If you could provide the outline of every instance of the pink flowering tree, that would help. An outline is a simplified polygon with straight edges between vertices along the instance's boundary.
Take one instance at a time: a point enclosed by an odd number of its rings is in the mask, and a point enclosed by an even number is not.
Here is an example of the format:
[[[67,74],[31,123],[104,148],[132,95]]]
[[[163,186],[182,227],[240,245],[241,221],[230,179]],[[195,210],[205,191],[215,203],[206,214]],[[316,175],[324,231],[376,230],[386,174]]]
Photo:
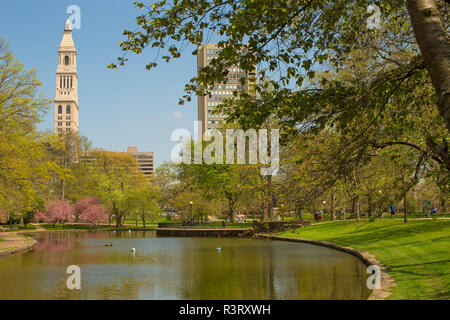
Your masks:
[[[34,218],[34,222],[37,223],[44,222],[46,221],[46,217],[43,211],[42,211],[38,209],[35,212]]]
[[[54,200],[46,206],[46,210],[43,212],[37,212],[36,215],[40,221],[44,221],[53,225],[54,226],[58,221],[64,225],[65,222],[72,222],[73,220],[74,209],[69,200]]]
[[[77,201],[74,207],[74,211],[75,221],[79,221],[81,218],[81,216],[85,210],[92,206],[101,204],[100,203],[100,201],[98,197],[85,197]]]
[[[100,226],[100,223],[108,221],[109,214],[107,209],[102,205],[102,204],[98,203],[89,206],[81,213],[80,218],[82,222],[89,223],[90,226]]]

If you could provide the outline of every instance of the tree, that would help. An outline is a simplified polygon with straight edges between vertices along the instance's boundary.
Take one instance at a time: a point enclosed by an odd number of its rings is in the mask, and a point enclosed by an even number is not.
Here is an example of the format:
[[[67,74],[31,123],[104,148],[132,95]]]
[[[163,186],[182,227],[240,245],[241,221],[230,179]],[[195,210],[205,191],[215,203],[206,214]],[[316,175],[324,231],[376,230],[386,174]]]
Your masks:
[[[143,226],[146,227],[146,219],[153,219],[157,217],[161,211],[161,210],[158,204],[161,198],[161,194],[158,187],[145,186],[137,188],[129,193],[126,198],[125,202],[126,202],[127,211],[135,214],[136,220],[138,216],[143,220]]]
[[[84,185],[87,183],[80,184],[80,180],[84,178],[83,172],[80,172],[85,166],[81,160],[84,153],[86,153],[90,146],[90,143],[86,137],[80,136],[78,132],[66,132],[61,135],[54,135],[49,145],[49,150],[51,154],[51,158],[58,164],[59,169],[55,173],[56,185],[60,186],[56,189],[62,200],[64,200],[66,196],[66,190],[68,186],[70,191],[72,191],[72,196],[76,196],[77,186]],[[74,175],[76,171],[78,175]]]
[[[173,206],[173,200],[176,195],[175,188],[177,182],[177,166],[173,163],[169,162],[165,162],[156,169],[155,172],[153,181],[155,185],[159,187],[161,195],[159,202],[159,206],[164,210],[170,208],[168,207]]]
[[[126,199],[135,189],[149,182],[147,179],[137,168],[136,161],[130,155],[119,153],[103,151],[96,151],[91,154],[96,160],[90,167],[89,173],[93,191],[108,208],[111,214],[109,218],[109,223],[111,223],[112,215],[114,215],[116,222],[116,226],[120,227],[128,212]]]
[[[42,84],[38,81],[34,70],[29,71],[25,70],[22,64],[14,58],[4,41],[0,38],[0,206],[13,215],[20,216],[22,212],[31,210],[35,196],[41,193],[48,193],[48,182],[52,174],[58,169],[58,165],[49,159],[46,147],[50,137],[37,131],[36,127],[47,108],[49,101],[43,98],[39,91]]]
[[[83,222],[88,223],[92,226],[94,227],[96,226],[100,226],[100,223],[108,221],[109,214],[108,211],[102,204],[98,203],[90,203],[82,212],[80,216],[80,220]]]
[[[141,2],[134,2],[145,13],[136,17],[137,27],[135,31],[124,30],[126,40],[119,43],[125,55],[118,58],[118,64],[124,65],[127,61],[126,54],[132,52],[139,54],[148,47],[155,48],[165,61],[178,58],[188,42],[194,47],[193,54],[197,54],[197,49],[213,32],[218,35],[221,52],[186,85],[186,93],[181,101],[191,100],[192,94],[206,95],[216,83],[226,83],[229,67],[238,66],[249,75],[258,64],[260,79],[271,73],[277,73],[270,81],[270,91],[267,81],[256,84],[257,96],[242,92],[233,99],[228,99],[219,108],[227,114],[229,121],[238,121],[245,127],[254,127],[275,114],[293,133],[311,123],[321,127],[336,125],[342,130],[349,129],[363,114],[359,136],[366,136],[365,127],[376,128],[378,116],[389,102],[397,97],[403,102],[395,106],[404,114],[415,112],[417,105],[406,100],[410,93],[424,85],[418,78],[423,77],[433,89],[430,106],[439,113],[439,132],[429,133],[426,137],[426,145],[424,151],[410,136],[406,141],[395,139],[383,143],[400,143],[428,154],[450,172],[450,157],[448,147],[448,132],[450,125],[449,85],[450,81],[450,47],[446,34],[448,27],[448,4],[438,0],[413,0],[375,1],[381,10],[383,21],[380,30],[366,28],[367,6],[373,2],[366,0],[348,1],[276,0],[248,1],[222,0],[181,0],[173,2],[160,1],[148,6]],[[350,87],[334,80],[327,90],[309,86],[318,69],[333,72],[344,65],[351,52],[356,49],[367,50],[366,60],[376,65],[369,80],[362,85]],[[157,66],[156,60],[145,65],[148,70]],[[108,66],[115,69],[118,65],[113,63]]]
[[[58,222],[62,223],[69,222],[73,222],[73,211],[74,211],[72,206],[68,200],[60,200],[56,199],[47,204],[45,211],[42,212],[38,210],[36,213],[36,219],[44,221],[54,226]]]
[[[440,3],[440,5],[434,0],[406,0],[416,40],[419,47],[426,67],[436,92],[438,109],[443,118],[448,131],[450,131],[450,45],[448,39],[448,30],[447,21],[443,21],[441,15],[442,6],[446,12],[448,8],[445,4]],[[441,157],[450,171],[450,157],[447,140],[444,138],[441,144],[436,143],[430,138],[428,143],[435,153]]]
[[[80,219],[81,215],[90,207],[96,205],[100,205],[100,201],[98,197],[94,196],[95,197],[85,197],[77,201],[74,206],[74,217],[75,221],[81,220]]]

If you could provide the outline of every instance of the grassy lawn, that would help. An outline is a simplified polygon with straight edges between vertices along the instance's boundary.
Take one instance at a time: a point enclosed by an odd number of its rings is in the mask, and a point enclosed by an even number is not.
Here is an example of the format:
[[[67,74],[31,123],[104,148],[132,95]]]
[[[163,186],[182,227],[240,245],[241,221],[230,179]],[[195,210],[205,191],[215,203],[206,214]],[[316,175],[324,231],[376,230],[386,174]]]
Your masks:
[[[28,224],[26,227],[23,225],[3,225],[3,231],[6,232],[22,231],[25,230],[32,230],[37,229],[32,225]]]
[[[405,224],[400,220],[395,219],[391,220],[378,220],[373,222],[363,221],[359,223],[351,221],[341,221],[318,224],[278,234],[282,236],[328,241],[345,246],[375,254],[378,260],[386,266],[387,270],[395,279],[397,286],[392,289],[392,295],[387,299],[450,299],[450,220],[413,220]]]

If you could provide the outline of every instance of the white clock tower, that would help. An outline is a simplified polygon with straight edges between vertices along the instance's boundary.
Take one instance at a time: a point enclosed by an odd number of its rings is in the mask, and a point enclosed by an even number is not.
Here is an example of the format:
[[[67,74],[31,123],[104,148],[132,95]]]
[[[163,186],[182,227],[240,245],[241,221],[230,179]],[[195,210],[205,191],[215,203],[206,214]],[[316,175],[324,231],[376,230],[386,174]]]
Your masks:
[[[60,135],[69,132],[77,132],[79,128],[78,84],[78,77],[76,65],[77,59],[77,52],[72,37],[72,32],[71,23],[68,19],[65,24],[64,34],[58,50],[58,65],[56,73],[56,91],[54,109],[54,132]]]

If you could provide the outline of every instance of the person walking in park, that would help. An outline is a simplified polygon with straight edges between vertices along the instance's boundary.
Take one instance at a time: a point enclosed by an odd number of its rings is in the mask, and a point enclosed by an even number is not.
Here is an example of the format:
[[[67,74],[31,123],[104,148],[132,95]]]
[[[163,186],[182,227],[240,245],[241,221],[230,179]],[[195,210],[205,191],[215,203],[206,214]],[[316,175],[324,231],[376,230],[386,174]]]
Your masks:
[[[436,214],[437,212],[437,208],[438,207],[434,206],[431,213],[432,216]]]
[[[434,216],[437,212],[437,207],[435,206],[434,205],[430,212],[431,216]],[[428,219],[429,215],[428,212],[426,216]]]
[[[391,217],[395,215],[395,205],[393,204],[390,208],[390,213]]]

